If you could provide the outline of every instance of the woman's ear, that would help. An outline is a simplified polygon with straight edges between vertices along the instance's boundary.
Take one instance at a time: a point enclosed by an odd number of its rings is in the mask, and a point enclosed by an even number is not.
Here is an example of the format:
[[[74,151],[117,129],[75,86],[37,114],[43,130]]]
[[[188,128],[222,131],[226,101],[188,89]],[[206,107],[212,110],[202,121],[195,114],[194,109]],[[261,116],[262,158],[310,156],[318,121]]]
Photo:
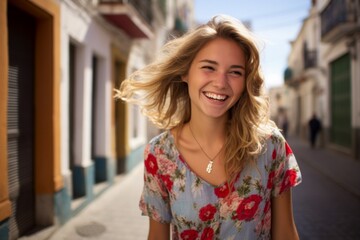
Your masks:
[[[184,75],[180,78],[182,78],[182,81],[188,83],[188,75]]]

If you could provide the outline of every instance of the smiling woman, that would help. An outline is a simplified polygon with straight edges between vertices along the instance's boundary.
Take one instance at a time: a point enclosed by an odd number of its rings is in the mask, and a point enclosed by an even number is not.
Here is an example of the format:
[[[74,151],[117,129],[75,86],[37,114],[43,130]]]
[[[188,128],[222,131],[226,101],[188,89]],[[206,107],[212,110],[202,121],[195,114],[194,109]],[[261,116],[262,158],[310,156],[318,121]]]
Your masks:
[[[243,51],[234,41],[221,38],[216,38],[203,46],[203,47],[196,55],[190,67],[188,74],[184,75],[182,78],[188,85],[190,101],[191,101],[192,116],[196,115],[200,118],[208,116],[218,118],[222,117],[226,119],[226,113],[238,100],[244,90],[245,84],[245,59]]]
[[[126,101],[139,104],[143,111],[156,125],[167,130],[150,141],[146,148],[144,165],[145,169],[144,187],[140,202],[142,213],[150,218],[149,239],[170,239],[170,231],[174,239],[298,239],[292,213],[290,188],[301,182],[301,176],[297,163],[291,149],[273,122],[268,119],[268,102],[263,93],[264,88],[259,66],[259,53],[251,33],[238,20],[225,16],[216,16],[207,23],[179,38],[171,41],[164,46],[163,54],[155,62],[136,72],[123,82],[117,96]]]

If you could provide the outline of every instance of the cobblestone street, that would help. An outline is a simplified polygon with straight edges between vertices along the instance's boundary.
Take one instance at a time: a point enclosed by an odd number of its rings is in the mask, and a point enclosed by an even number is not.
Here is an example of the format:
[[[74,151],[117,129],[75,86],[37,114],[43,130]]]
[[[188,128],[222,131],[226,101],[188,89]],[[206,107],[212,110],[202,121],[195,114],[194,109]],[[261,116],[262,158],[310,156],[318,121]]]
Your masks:
[[[344,183],[332,176],[326,174],[326,169],[321,169],[321,166],[317,166],[314,162],[322,160],[327,165],[326,159],[320,159],[316,157],[324,150],[317,149],[313,150],[298,141],[289,141],[297,157],[303,177],[303,182],[293,190],[293,200],[295,220],[301,240],[333,240],[360,239],[360,200],[358,196],[350,190],[354,186],[344,186]],[[355,160],[345,158],[335,160],[344,162],[344,168],[348,168],[345,163]],[[336,152],[331,155],[335,157]],[[341,174],[341,168],[338,174]]]
[[[359,226],[360,220],[360,200],[330,180],[322,175],[305,163],[301,163],[301,168],[304,180],[300,185],[293,190],[293,199],[295,220],[301,240],[328,240],[360,239],[360,230]]]

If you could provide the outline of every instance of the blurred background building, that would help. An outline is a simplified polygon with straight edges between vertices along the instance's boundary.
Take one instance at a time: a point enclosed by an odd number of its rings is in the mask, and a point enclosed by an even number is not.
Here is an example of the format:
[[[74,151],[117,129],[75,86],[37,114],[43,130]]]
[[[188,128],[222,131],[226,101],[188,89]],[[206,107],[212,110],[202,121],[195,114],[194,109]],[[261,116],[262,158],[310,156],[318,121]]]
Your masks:
[[[0,53],[0,97],[0,239],[16,239],[26,234],[46,228],[49,234],[79,212],[112,184],[117,175],[128,172],[141,161],[145,144],[157,131],[141,114],[137,107],[113,100],[114,91],[128,75],[149,63],[155,56],[161,46],[170,38],[183,34],[193,23],[193,2],[189,0],[40,0],[5,0],[0,2]]]
[[[312,0],[312,6],[307,17],[303,22],[301,29],[296,38],[291,43],[291,51],[288,57],[288,67],[284,73],[284,85],[270,90],[270,94],[272,109],[272,118],[277,121],[282,114],[287,114],[289,125],[289,133],[304,139],[309,139],[308,122],[314,113],[321,120],[323,128],[319,141],[321,145],[338,150],[352,156],[356,159],[360,159],[360,98],[357,93],[360,89],[360,2],[356,0],[341,1],[337,0]]]

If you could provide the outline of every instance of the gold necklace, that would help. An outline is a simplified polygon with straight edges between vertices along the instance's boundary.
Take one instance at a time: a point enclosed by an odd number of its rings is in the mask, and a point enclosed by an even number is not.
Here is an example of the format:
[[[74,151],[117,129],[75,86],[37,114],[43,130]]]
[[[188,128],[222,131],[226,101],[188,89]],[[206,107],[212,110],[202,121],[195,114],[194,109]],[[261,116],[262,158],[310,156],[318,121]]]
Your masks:
[[[192,130],[190,123],[189,124],[189,128],[192,135],[195,141],[196,141],[199,146],[201,150],[206,156],[209,160],[209,162],[206,169],[206,172],[210,174],[212,172],[212,168],[214,160],[216,159],[222,150],[224,146],[224,144],[221,148],[217,154],[212,158],[206,153],[199,142],[196,138]]]

